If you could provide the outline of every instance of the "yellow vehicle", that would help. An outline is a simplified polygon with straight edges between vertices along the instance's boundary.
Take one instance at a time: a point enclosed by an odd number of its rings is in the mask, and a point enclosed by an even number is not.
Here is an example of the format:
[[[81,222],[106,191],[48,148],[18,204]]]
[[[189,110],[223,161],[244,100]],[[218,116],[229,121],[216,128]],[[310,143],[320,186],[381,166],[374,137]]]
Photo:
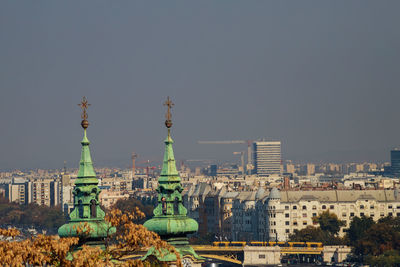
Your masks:
[[[266,246],[267,244],[267,242],[257,241],[252,241],[248,244],[251,246]]]
[[[298,247],[317,248],[323,248],[323,246],[322,242],[286,242],[278,241],[280,242],[272,241],[271,242],[265,241],[252,241],[248,242],[242,241],[215,241],[214,243],[213,241],[213,246],[224,247],[234,246],[239,247],[243,247],[247,245],[252,246],[272,246],[289,247],[293,248],[294,247]]]
[[[289,247],[306,247],[306,243],[304,242],[288,242]]]
[[[229,243],[231,244],[229,245],[234,246],[239,246],[243,247],[247,244],[246,243],[245,241],[233,241]]]
[[[213,246],[224,247],[228,247],[230,242],[226,241],[215,241],[217,242],[213,242]]]
[[[307,246],[307,247],[312,248],[310,247],[317,248],[322,248],[323,246],[322,242],[306,242]]]

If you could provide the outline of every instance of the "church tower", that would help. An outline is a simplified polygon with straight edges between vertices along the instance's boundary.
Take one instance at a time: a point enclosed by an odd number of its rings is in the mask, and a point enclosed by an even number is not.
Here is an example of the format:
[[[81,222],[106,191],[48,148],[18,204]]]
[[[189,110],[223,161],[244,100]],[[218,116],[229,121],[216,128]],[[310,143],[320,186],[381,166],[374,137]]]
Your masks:
[[[172,124],[171,115],[171,109],[174,104],[168,98],[164,105],[167,106],[167,111],[165,125],[168,131],[166,140],[164,141],[165,145],[165,149],[162,170],[158,182],[158,187],[156,190],[158,194],[158,204],[154,210],[154,216],[151,220],[146,221],[144,225],[148,230],[153,231],[159,234],[163,240],[174,246],[179,253],[184,266],[199,266],[203,262],[203,258],[197,255],[193,249],[189,244],[187,235],[197,232],[198,228],[198,224],[194,219],[187,217],[187,211],[182,202],[182,194],[183,188],[181,184],[181,179],[177,170],[172,144],[171,131]],[[142,259],[146,260],[148,256],[153,255],[160,261],[173,266],[176,259],[175,254],[167,253],[162,255],[152,247]]]
[[[98,186],[98,180],[94,170],[89,147],[90,143],[87,137],[87,130],[89,123],[87,120],[87,109],[89,105],[85,97],[79,105],[82,109],[82,120],[81,125],[84,131],[83,141],[81,141],[82,149],[79,169],[73,192],[74,200],[74,208],[70,214],[68,223],[63,225],[57,230],[60,237],[81,237],[79,244],[96,245],[100,246],[104,244],[104,239],[109,235],[115,233],[116,229],[104,220],[105,212],[100,208],[99,195],[101,191]],[[83,236],[76,229],[80,229],[89,232]]]

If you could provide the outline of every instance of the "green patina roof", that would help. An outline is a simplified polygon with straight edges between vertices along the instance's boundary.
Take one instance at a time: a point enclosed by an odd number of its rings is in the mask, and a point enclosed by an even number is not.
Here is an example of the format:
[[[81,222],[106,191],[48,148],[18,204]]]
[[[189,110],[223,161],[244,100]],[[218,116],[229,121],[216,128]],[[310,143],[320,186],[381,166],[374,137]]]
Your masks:
[[[170,253],[166,248],[157,249],[153,247],[151,247],[145,255],[141,259],[141,260],[145,260],[151,255],[155,256],[159,261],[164,262],[175,262],[177,259],[175,254],[174,253]],[[191,246],[187,245],[186,246],[176,247],[175,248],[180,255],[183,256],[191,256],[196,261],[200,261],[200,262],[205,259],[204,258],[198,255]]]
[[[60,237],[82,236],[86,237],[95,238],[105,238],[110,235],[116,233],[116,228],[111,226],[112,225],[105,221],[85,221],[87,220],[79,222],[70,222],[61,226],[58,230],[58,233]],[[77,233],[77,229],[81,229],[83,232],[88,231],[88,235],[82,234]],[[85,223],[87,226],[89,227],[85,227]]]
[[[165,240],[176,248],[181,257],[189,256],[197,260],[202,260],[189,244],[186,234],[196,233],[198,229],[198,225],[197,221],[186,216],[187,212],[186,208],[183,206],[181,193],[183,189],[181,183],[180,177],[176,167],[176,163],[172,144],[173,142],[168,125],[166,124],[168,128],[168,134],[165,142],[165,149],[162,170],[158,182],[158,204],[154,211],[154,217],[143,224],[148,230],[156,232]],[[146,260],[151,254],[159,260],[163,262],[172,262],[176,261],[176,255],[165,250],[161,249],[160,251],[152,247],[141,260]]]
[[[84,136],[81,142],[82,146],[81,158],[80,163],[79,169],[77,177],[78,178],[75,183],[76,185],[79,184],[98,184],[98,179],[96,178],[96,174],[94,170],[92,161],[89,147],[90,143],[87,137],[86,132],[86,128],[84,131]]]
[[[168,217],[155,217],[145,222],[144,225],[146,228],[157,233],[162,236],[165,235],[169,235],[173,234],[176,235],[189,234],[197,232],[198,228],[198,223],[193,219],[186,216],[182,216],[178,217],[173,215]]]
[[[167,181],[180,182],[181,180],[179,176],[179,174],[176,168],[176,162],[174,156],[173,147],[172,145],[174,142],[171,137],[170,133],[170,129],[168,129],[168,135],[164,142],[165,144],[165,150],[162,170],[159,178],[159,182]]]
[[[85,127],[84,130],[84,136],[81,142],[82,148],[80,164],[76,182],[75,181],[74,196],[74,208],[69,215],[69,222],[63,225],[57,230],[60,237],[82,236],[77,232],[77,228],[82,228],[85,224],[90,228],[81,230],[90,230],[86,237],[98,239],[102,239],[116,232],[116,229],[104,220],[105,214],[103,210],[101,209],[98,196],[101,191],[98,187],[98,179],[96,178],[96,174],[94,170],[89,147],[90,143],[87,137]],[[94,201],[94,206],[92,206],[92,201]]]

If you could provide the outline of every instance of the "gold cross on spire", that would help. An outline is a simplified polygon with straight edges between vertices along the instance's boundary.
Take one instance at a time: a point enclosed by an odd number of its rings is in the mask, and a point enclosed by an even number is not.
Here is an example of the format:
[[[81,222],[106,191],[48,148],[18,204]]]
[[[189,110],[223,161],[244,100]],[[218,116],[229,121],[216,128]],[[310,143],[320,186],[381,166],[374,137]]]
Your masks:
[[[85,96],[84,96],[80,104],[77,105],[80,106],[82,110],[81,118],[84,120],[87,120],[88,116],[87,115],[87,111],[86,113],[87,108],[92,104],[89,104]]]
[[[167,120],[171,120],[171,112],[170,112],[172,107],[174,106],[174,103],[170,100],[169,95],[166,102],[164,102],[164,106],[167,106],[167,110],[166,117]]]
[[[169,128],[172,126],[171,115],[171,109],[174,105],[174,104],[170,99],[168,95],[167,99],[168,100],[164,102],[164,106],[167,106],[166,120],[165,123],[168,129]]]

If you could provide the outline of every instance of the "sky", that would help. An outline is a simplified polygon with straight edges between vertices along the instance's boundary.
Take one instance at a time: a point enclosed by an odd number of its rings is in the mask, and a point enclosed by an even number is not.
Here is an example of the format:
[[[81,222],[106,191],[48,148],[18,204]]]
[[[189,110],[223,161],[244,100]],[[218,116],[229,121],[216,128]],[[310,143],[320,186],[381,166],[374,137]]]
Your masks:
[[[338,162],[389,161],[390,149],[400,145],[399,101],[400,61],[400,1],[338,1],[127,1],[88,0],[84,1],[0,1],[0,169],[61,168],[66,160],[69,168],[78,167],[82,134],[79,102],[84,95],[92,105],[88,110],[89,121],[88,136],[95,166],[130,167],[130,156],[133,151],[139,155],[137,162],[161,161],[166,130],[164,124],[165,108],[162,104],[169,95],[175,104],[172,111],[175,157],[179,160],[209,159],[216,161],[240,161],[233,152],[247,150],[246,145],[199,145],[198,140],[255,140],[261,138],[282,141],[282,159],[304,162]]]

